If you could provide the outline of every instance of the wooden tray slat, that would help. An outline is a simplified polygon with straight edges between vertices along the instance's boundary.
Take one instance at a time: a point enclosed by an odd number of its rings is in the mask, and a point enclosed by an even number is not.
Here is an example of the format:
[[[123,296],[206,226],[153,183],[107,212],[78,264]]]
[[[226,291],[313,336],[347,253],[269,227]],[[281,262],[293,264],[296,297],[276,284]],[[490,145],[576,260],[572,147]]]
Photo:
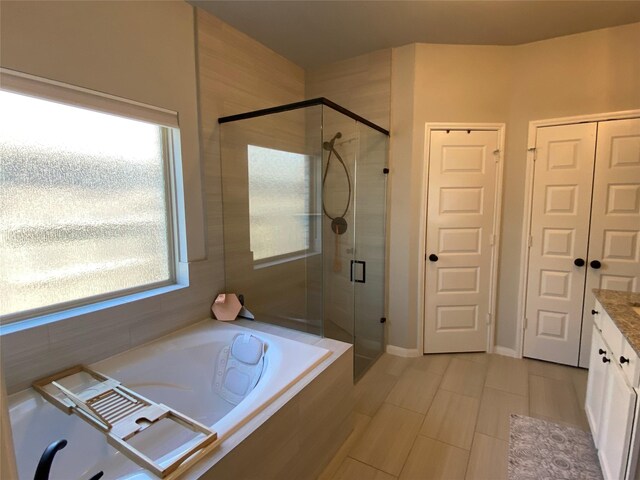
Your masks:
[[[34,382],[33,387],[47,400],[68,414],[75,414],[105,434],[107,438],[107,442],[137,464],[151,471],[156,475],[163,478],[177,470],[185,460],[192,458],[191,464],[210,451],[217,437],[216,432],[196,421],[162,404],[158,404],[121,385],[118,381],[85,366],[80,365]],[[169,419],[185,427],[198,434],[202,434],[203,438],[164,467],[131,445],[127,441],[142,431],[153,427],[154,423],[163,419]],[[100,382],[79,393],[75,393],[60,383],[63,379],[81,373],[86,373]],[[57,389],[61,396],[53,394],[50,387]]]

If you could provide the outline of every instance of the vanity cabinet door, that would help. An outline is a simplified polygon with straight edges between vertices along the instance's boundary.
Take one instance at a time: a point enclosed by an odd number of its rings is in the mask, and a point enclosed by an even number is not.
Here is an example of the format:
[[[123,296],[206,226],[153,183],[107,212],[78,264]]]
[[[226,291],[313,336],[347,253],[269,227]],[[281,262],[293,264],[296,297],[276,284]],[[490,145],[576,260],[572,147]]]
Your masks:
[[[603,339],[600,331],[594,323],[593,328],[589,370],[586,399],[585,410],[596,448],[599,448],[599,434],[601,414],[605,390],[606,376],[610,363],[605,363],[602,361],[603,355],[607,355],[607,358],[611,358],[608,348]],[[601,355],[601,351],[606,353]]]
[[[610,355],[606,355],[611,361],[607,370],[605,390],[599,426],[598,454],[605,479],[610,480],[617,479],[621,480],[625,479],[626,470],[629,454],[636,404],[636,393],[627,383],[624,375],[618,363]]]

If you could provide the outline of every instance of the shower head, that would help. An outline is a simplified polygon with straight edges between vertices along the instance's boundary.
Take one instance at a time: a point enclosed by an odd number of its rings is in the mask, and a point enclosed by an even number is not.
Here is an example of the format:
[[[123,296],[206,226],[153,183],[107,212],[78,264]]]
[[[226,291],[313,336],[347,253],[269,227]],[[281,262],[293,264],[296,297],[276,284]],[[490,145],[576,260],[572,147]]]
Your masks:
[[[337,132],[331,140],[323,143],[323,149],[329,151],[333,150],[335,141],[343,136],[341,132]]]

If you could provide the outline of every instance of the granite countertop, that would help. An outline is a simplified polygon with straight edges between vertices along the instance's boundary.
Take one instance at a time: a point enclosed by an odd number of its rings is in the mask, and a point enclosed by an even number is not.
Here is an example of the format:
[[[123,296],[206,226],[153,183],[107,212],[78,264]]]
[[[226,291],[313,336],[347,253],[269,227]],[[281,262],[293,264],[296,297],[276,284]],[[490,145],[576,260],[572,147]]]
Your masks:
[[[635,312],[633,307],[640,307],[640,293],[635,293],[620,291],[600,289],[592,289],[596,298],[616,325],[635,352],[640,356],[640,313]]]

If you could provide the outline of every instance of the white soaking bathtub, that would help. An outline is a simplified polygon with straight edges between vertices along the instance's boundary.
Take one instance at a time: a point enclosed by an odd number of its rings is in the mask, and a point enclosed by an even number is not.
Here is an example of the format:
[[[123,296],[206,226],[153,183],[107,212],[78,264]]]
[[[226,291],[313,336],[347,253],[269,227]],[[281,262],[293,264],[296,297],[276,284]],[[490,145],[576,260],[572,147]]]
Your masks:
[[[256,415],[331,354],[330,350],[231,324],[207,320],[152,342],[90,365],[93,369],[112,377],[145,397],[173,408],[216,431],[218,435],[218,442],[222,442]],[[152,479],[157,478],[107,444],[105,436],[75,415],[67,415],[46,401],[32,388],[9,396],[9,408],[20,479],[32,479],[41,454],[50,443],[63,438],[68,441],[67,447],[57,453],[51,471],[50,480],[86,479],[102,470],[106,479]],[[251,333],[266,344],[265,369],[255,388],[237,405],[230,404],[214,391],[213,382],[218,353],[224,346],[229,345],[237,333]],[[185,440],[161,427],[151,437],[143,439],[149,452],[161,445],[164,450],[176,448]],[[153,430],[155,426],[139,435]]]

